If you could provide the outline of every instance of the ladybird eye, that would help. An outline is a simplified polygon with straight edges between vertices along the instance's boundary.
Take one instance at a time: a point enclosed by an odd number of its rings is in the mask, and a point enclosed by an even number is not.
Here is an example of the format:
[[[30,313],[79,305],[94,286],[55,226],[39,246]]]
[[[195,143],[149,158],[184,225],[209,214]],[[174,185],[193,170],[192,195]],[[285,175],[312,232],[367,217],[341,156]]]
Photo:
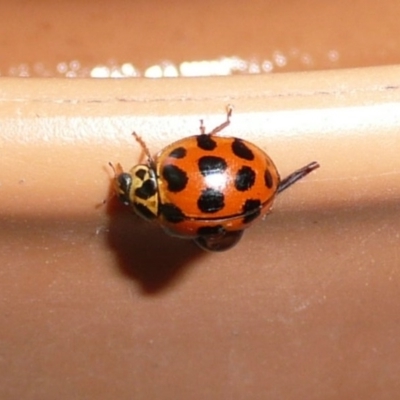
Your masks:
[[[117,190],[117,195],[121,202],[122,202],[127,205],[130,204],[129,194],[132,183],[132,178],[130,174],[126,173],[121,173],[115,178]]]

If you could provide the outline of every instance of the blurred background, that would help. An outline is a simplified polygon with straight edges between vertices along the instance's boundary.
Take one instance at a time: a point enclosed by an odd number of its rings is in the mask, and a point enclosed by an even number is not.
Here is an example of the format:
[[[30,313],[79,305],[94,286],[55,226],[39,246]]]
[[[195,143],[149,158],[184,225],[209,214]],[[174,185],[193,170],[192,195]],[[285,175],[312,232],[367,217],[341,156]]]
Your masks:
[[[249,2],[237,0],[169,1],[124,0],[110,1],[29,1],[3,2],[0,8],[0,75],[28,77],[162,77],[223,75],[240,74],[260,74],[304,70],[315,70],[393,64],[400,62],[400,2],[393,0],[378,2],[371,0],[357,0],[350,2],[307,0],[274,1],[256,0]]]

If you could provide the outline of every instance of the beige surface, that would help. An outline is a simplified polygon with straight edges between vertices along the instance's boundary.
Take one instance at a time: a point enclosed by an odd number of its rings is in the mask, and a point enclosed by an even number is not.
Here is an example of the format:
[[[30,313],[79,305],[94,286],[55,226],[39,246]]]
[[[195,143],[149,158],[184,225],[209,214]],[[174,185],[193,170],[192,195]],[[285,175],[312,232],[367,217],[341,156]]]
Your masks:
[[[396,399],[400,372],[399,321],[400,160],[400,115],[399,66],[378,68],[210,79],[97,81],[79,80],[1,79],[0,84],[0,266],[0,397],[10,399],[94,398],[99,399]],[[278,198],[271,216],[248,230],[237,247],[223,254],[203,254],[192,243],[167,237],[158,228],[142,222],[113,201],[100,205],[109,195],[109,160],[131,167],[141,154],[130,133],[135,128],[155,152],[172,140],[198,131],[199,117],[211,128],[223,120],[223,108],[227,102],[235,104],[235,112],[227,132],[251,140],[267,150],[283,175],[312,160],[320,161],[321,168]],[[397,5],[383,1],[380,19],[370,2],[365,2],[357,21],[360,27],[371,27],[359,36],[363,52],[345,35],[332,35],[335,44],[354,56],[340,60],[347,66],[397,62],[400,56],[396,43],[398,26],[390,25]],[[303,29],[315,38],[313,50],[327,50],[328,27],[346,27],[346,10],[327,6],[316,14],[315,3],[304,1],[273,14],[287,28],[279,40],[302,40],[288,16],[315,15]],[[111,21],[131,15],[129,28],[150,18],[161,18],[162,7],[135,15],[122,0]],[[22,16],[32,15],[26,28],[43,23],[43,10],[20,3]],[[90,54],[91,45],[78,39],[62,54]],[[18,42],[9,54],[10,63],[16,63],[29,51]],[[67,56],[37,48],[41,59],[56,62]],[[216,30],[210,45],[218,55],[226,44]],[[74,11],[50,26],[72,26]],[[106,22],[110,10],[99,5],[93,13]],[[230,21],[239,20],[239,4],[229,5]],[[386,50],[389,36],[393,44],[383,61],[375,46]],[[12,30],[11,18],[5,18],[1,28]],[[187,23],[187,32],[207,29]],[[204,57],[204,46],[199,46],[194,57]],[[272,4],[266,3],[263,14],[272,14]],[[225,15],[208,9],[207,18]],[[46,44],[39,31],[33,42]],[[257,34],[250,42],[257,48]],[[83,26],[97,30],[95,23]]]

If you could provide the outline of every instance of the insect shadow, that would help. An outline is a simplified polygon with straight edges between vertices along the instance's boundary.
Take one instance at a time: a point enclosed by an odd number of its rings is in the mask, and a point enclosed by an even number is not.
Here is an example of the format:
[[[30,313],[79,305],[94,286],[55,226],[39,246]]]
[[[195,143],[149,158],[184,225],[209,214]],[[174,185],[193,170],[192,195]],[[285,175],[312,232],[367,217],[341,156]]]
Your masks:
[[[109,218],[107,241],[111,249],[115,252],[118,266],[123,274],[139,282],[144,292],[150,294],[159,292],[176,282],[193,260],[206,254],[191,241],[172,237],[166,234],[157,224],[153,224],[143,220],[131,212],[128,207],[123,206],[114,196],[107,203],[107,211]]]

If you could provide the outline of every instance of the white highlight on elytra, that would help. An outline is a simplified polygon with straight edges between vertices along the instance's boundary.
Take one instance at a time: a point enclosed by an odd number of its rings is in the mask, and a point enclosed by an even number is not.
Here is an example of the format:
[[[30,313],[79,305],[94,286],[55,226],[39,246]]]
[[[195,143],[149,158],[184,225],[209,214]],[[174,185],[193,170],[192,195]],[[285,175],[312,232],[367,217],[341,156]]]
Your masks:
[[[226,183],[226,174],[222,173],[216,173],[214,174],[207,175],[205,176],[206,186],[208,187],[217,188],[221,190],[225,187]]]

